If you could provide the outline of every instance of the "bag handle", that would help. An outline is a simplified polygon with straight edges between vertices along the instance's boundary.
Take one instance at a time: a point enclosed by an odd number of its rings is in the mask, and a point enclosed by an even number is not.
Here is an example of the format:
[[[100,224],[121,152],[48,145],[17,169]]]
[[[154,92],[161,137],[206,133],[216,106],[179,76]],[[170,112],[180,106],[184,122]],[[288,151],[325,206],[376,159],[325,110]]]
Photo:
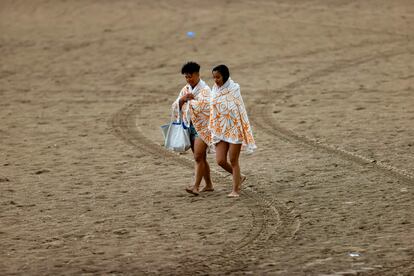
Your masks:
[[[178,125],[178,124],[182,124],[183,128],[186,129],[190,128],[190,124],[186,124],[182,118],[183,112],[183,111],[179,109],[179,100],[177,100],[176,103],[172,109],[171,114],[171,118],[170,123]],[[190,105],[189,103],[188,103],[184,112],[186,114],[188,114],[189,113]],[[177,109],[178,111],[178,118],[176,121],[175,118],[174,113]]]
[[[185,111],[184,110],[185,114],[189,114],[190,104],[191,103],[187,102],[186,110]],[[183,121],[185,120],[182,120],[182,124],[184,128],[185,129],[191,128],[190,127],[190,122],[188,125]],[[182,115],[181,113],[180,116]]]
[[[171,110],[171,114],[170,123],[176,124],[180,124],[182,120],[181,121],[182,115],[181,109],[180,111],[179,108],[179,103],[177,99],[176,104],[176,105],[174,104],[172,109]],[[175,118],[174,114],[176,109],[178,109],[178,118],[176,121]]]

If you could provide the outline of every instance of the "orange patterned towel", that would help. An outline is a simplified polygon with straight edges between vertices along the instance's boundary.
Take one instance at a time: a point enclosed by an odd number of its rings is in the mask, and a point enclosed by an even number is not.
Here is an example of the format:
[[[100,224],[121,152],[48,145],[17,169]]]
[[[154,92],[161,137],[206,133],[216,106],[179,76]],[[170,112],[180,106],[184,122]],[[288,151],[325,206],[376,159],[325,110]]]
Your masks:
[[[211,133],[208,128],[209,123],[210,111],[210,101],[211,91],[208,85],[201,79],[198,84],[193,89],[188,84],[182,88],[176,101],[172,104],[173,112],[174,116],[176,120],[181,119],[188,128],[192,122],[199,136],[207,145],[211,145]],[[188,93],[192,93],[195,97],[194,99],[187,102],[182,106],[182,112],[179,111],[179,106],[178,102],[181,97]]]
[[[223,86],[219,87],[215,84],[212,90],[212,97],[211,102],[209,126],[212,136],[212,143],[215,144],[221,141],[223,141],[234,144],[243,144],[243,146],[247,151],[251,152],[257,148],[255,143],[245,107],[240,91],[240,86],[229,78]]]

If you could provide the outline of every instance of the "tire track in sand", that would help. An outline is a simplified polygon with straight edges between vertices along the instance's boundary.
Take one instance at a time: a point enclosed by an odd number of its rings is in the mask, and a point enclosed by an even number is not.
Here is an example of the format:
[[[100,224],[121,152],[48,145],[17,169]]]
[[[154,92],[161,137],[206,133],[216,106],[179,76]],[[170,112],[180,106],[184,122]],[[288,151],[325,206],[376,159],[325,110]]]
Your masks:
[[[271,108],[265,106],[270,106],[260,101],[251,109],[252,117],[252,121],[269,135],[273,135],[286,142],[308,146],[315,150],[320,150],[337,155],[337,156],[362,165],[372,164],[372,168],[382,173],[387,174],[407,183],[414,184],[414,175],[403,169],[398,168],[373,159],[344,149],[338,146],[322,142],[310,137],[296,133],[277,124],[270,112]],[[406,53],[406,50],[391,50],[368,56],[364,56],[357,59],[338,62],[320,70],[315,71],[309,75],[305,77],[290,83],[280,89],[283,93],[299,87],[316,79],[347,68],[357,66],[374,60],[393,57]],[[271,91],[258,91],[262,93],[262,98],[267,98],[271,97]]]
[[[235,258],[235,256],[242,257],[250,257],[252,251],[261,250],[265,247],[282,239],[290,239],[295,238],[296,233],[300,227],[300,221],[298,216],[284,204],[280,202],[275,198],[266,199],[247,187],[242,192],[244,196],[247,200],[246,204],[251,213],[252,217],[251,227],[243,238],[238,242],[236,246],[225,244],[221,252],[212,258],[217,265],[229,267],[231,269],[237,268],[237,272],[243,269],[240,265],[240,258]],[[122,108],[111,117],[107,124],[113,129],[115,134],[128,144],[148,154],[171,160],[182,166],[192,170],[195,162],[189,158],[167,150],[155,143],[144,135],[138,128],[140,111],[143,102],[139,100]],[[221,181],[225,174],[212,168],[211,171],[217,182]]]
[[[348,151],[338,146],[322,142],[307,136],[296,133],[277,124],[271,113],[270,105],[260,100],[256,100],[256,104],[251,109],[251,121],[262,130],[269,135],[274,136],[285,142],[307,147],[313,150],[325,152],[332,154],[360,165],[372,165],[369,167],[379,172],[398,179],[408,184],[414,185],[414,176],[407,171],[364,156],[353,152]],[[396,49],[378,53],[374,55],[361,57],[357,59],[338,62],[320,70],[315,71],[309,75],[305,77],[290,83],[281,89],[282,92],[287,92],[299,87],[316,79],[347,68],[357,66],[375,60],[397,56],[406,53],[406,50],[397,50]],[[366,267],[354,268],[341,271],[334,271],[328,274],[319,274],[324,276],[354,275],[362,273],[375,274],[379,270],[384,272],[384,267]],[[261,98],[271,98],[271,91],[256,91],[261,94]]]

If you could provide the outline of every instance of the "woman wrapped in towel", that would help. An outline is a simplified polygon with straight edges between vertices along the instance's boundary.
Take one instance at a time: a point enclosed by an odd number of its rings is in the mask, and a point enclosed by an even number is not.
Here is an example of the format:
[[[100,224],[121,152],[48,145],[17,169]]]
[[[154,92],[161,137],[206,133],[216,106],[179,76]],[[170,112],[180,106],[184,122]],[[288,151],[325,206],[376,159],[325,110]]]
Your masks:
[[[227,197],[240,197],[241,183],[247,178],[240,173],[239,157],[242,146],[251,153],[256,147],[251,128],[243,101],[240,92],[240,86],[231,79],[228,67],[224,65],[219,65],[212,69],[213,78],[215,83],[212,90],[212,96],[210,110],[209,129],[211,132],[211,142],[215,147],[217,164],[233,175],[233,190]],[[229,157],[229,163],[227,157]]]
[[[210,101],[211,91],[209,87],[199,76],[200,65],[194,62],[189,62],[183,65],[181,72],[185,77],[187,83],[181,90],[177,99],[172,105],[174,116],[179,119],[180,115],[185,126],[189,128],[190,133],[191,147],[195,161],[195,173],[194,182],[191,186],[186,188],[186,191],[194,195],[198,195],[200,191],[200,184],[204,177],[205,186],[201,191],[212,191],[214,190],[210,175],[210,169],[207,160],[207,152],[208,146],[211,142],[211,134],[208,128],[210,112]]]

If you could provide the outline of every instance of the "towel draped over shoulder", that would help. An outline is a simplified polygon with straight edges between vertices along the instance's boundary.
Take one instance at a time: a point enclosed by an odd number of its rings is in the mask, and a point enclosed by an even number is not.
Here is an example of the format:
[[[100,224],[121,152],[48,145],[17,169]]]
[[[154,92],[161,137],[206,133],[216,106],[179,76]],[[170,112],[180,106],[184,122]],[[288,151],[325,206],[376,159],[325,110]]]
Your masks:
[[[208,85],[204,81],[200,79],[199,83],[193,88],[188,84],[182,88],[176,101],[173,103],[172,108],[173,115],[176,120],[181,119],[185,126],[189,127],[191,123],[192,123],[197,132],[199,136],[207,145],[211,145],[211,133],[208,127],[209,123],[210,111],[210,103],[211,91]],[[179,105],[179,99],[188,93],[192,93],[194,95],[194,99],[184,103],[180,112]]]
[[[230,78],[220,88],[215,84],[213,87],[212,92],[210,114],[208,128],[210,129],[212,138],[212,145],[222,141],[235,144],[242,144],[245,149],[250,152],[257,148],[255,143],[245,107],[240,91],[240,86]]]

